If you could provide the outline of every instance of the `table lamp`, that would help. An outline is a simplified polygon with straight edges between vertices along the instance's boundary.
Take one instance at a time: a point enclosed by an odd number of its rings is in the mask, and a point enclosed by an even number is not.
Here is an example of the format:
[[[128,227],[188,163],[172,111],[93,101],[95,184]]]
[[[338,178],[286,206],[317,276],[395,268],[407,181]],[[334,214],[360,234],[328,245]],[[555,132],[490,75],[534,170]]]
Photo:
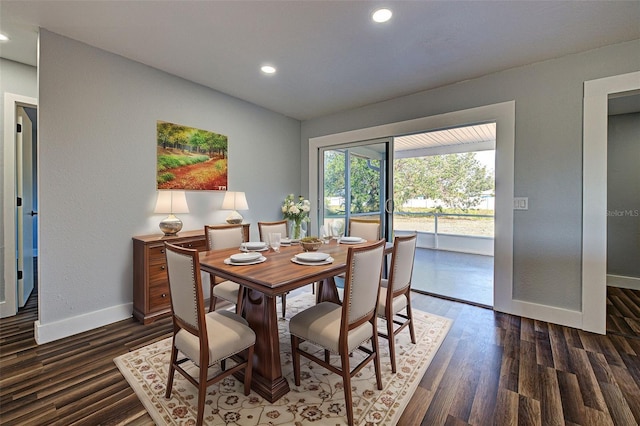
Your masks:
[[[230,224],[238,224],[242,223],[243,217],[236,210],[248,210],[248,206],[246,198],[244,192],[235,192],[227,191],[223,200],[222,207],[223,210],[232,210],[231,214],[226,218],[226,222]]]
[[[170,215],[159,223],[159,227],[163,233],[167,236],[175,235],[182,229],[183,225],[182,221],[173,214],[176,213],[189,213],[188,206],[186,200],[186,196],[184,191],[158,191],[157,203],[153,213],[167,213]]]

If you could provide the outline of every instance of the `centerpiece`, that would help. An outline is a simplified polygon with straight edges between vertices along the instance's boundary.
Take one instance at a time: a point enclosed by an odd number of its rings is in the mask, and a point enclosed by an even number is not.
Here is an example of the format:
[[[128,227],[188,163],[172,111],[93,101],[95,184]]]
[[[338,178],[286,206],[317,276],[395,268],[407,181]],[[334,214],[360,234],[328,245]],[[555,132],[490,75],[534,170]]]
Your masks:
[[[302,224],[310,221],[309,216],[310,206],[310,202],[302,196],[299,196],[297,202],[293,194],[289,194],[285,199],[282,206],[283,217],[291,221],[292,225],[292,234],[289,236],[295,240],[305,236],[302,233]]]

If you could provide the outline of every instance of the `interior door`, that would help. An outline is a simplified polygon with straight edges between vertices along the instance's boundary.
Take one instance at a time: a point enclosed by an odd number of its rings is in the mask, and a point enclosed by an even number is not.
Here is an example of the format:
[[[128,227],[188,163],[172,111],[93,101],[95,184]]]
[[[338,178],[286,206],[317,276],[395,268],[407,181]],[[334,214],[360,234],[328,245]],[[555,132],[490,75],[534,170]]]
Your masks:
[[[358,142],[343,145],[321,148],[319,154],[320,187],[319,192],[320,205],[319,214],[319,225],[341,225],[345,231],[350,218],[378,219],[381,224],[381,235],[390,242],[393,237],[392,233],[393,205],[392,183],[393,163],[393,140],[389,138],[375,140]]]
[[[18,129],[16,140],[16,188],[17,200],[16,215],[17,257],[18,307],[24,307],[34,287],[33,218],[33,201],[34,197],[33,190],[33,151],[32,124],[23,107],[18,107],[18,113],[17,117]]]

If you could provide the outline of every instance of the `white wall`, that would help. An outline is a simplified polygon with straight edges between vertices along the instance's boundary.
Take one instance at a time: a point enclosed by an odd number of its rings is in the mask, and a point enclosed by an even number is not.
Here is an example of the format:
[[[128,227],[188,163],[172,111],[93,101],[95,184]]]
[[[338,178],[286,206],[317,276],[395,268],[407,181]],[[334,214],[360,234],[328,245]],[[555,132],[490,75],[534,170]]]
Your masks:
[[[257,235],[256,220],[276,220],[281,217],[280,206],[287,193],[300,193],[300,122],[118,56],[43,30],[40,37],[39,89],[40,151],[40,316],[36,328],[38,341],[43,342],[93,328],[131,315],[132,291],[132,236],[159,232],[157,225],[164,215],[153,215],[156,191],[156,120],[163,120],[227,134],[229,142],[229,190],[244,190],[251,210],[242,213],[246,221],[253,223],[251,233]],[[222,223],[229,212],[219,211],[224,192],[193,191],[186,194],[191,213],[180,215],[186,229],[199,229],[205,223]]]
[[[5,93],[9,93],[33,98],[37,98],[37,91],[36,68],[31,66],[26,65],[0,58],[0,134],[4,135],[4,99]],[[0,276],[2,279],[0,283],[0,301],[4,300],[5,291],[4,272],[4,254],[5,250],[4,243],[4,225],[0,230],[0,260]],[[4,223],[4,189],[4,185],[0,185],[0,189],[3,193],[0,197],[0,223]],[[4,177],[4,149],[0,148],[0,176]],[[14,143],[14,141],[4,141],[4,143]]]
[[[388,101],[303,122],[301,140],[302,146],[301,159],[308,159],[309,138],[435,115],[512,100],[516,103],[515,195],[529,197],[529,210],[514,212],[514,268],[513,299],[574,311],[581,311],[582,111],[583,81],[640,70],[640,40],[636,40],[488,75],[484,77],[395,99]],[[302,173],[303,184],[308,184],[308,176]]]

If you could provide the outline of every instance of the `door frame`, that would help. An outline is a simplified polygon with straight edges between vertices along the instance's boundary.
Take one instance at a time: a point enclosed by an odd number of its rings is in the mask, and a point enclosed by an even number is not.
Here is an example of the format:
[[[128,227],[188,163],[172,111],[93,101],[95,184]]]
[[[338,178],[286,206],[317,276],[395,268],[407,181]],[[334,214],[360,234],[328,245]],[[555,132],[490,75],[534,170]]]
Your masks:
[[[309,139],[309,199],[318,201],[318,156],[319,148],[359,141],[398,136],[491,121],[496,121],[496,187],[494,265],[494,309],[498,311],[517,314],[523,310],[522,304],[513,300],[513,227],[514,217],[513,208],[514,184],[515,116],[515,101],[505,102],[437,115],[322,136]],[[310,215],[313,224],[318,222],[317,211],[312,210]]]
[[[17,295],[15,259],[16,243],[16,226],[15,209],[16,191],[15,172],[16,168],[15,149],[15,135],[17,119],[17,106],[35,108],[39,107],[35,98],[5,92],[4,101],[4,177],[3,198],[4,206],[3,212],[4,222],[4,279],[3,283],[5,295],[4,300],[0,300],[0,318],[16,315],[17,311]],[[36,281],[34,287],[39,286]],[[39,235],[39,226],[37,231]]]
[[[582,330],[606,335],[606,268],[607,246],[607,167],[608,111],[609,95],[640,90],[640,71],[630,73],[597,79],[584,82],[583,113],[583,200],[582,223]]]

